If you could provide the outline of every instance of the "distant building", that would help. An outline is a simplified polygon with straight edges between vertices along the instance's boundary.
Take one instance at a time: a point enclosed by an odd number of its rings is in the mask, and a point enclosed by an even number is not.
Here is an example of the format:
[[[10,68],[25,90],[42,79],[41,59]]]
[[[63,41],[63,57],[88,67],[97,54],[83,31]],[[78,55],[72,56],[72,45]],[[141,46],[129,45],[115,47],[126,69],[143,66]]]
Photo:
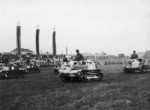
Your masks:
[[[28,53],[35,54],[32,50],[28,49],[21,48],[21,54],[27,54]],[[10,52],[12,54],[17,54],[17,48],[15,49]]]
[[[139,58],[143,58],[143,57],[145,54],[145,52],[137,52],[137,54]]]
[[[123,54],[118,54],[118,57],[125,57],[125,55]]]
[[[89,56],[95,56],[91,53],[82,53],[82,55],[86,57]]]
[[[107,56],[107,54],[103,51],[100,53],[95,53],[95,56]]]
[[[146,59],[149,59],[150,61],[150,50],[147,50],[144,55],[143,57]]]

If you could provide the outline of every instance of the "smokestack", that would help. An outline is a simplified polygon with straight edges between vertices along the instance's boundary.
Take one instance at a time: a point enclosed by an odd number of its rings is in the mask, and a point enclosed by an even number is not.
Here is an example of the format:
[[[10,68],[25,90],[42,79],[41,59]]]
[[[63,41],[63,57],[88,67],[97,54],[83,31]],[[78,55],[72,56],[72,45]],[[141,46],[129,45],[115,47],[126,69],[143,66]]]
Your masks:
[[[16,28],[16,38],[17,50],[17,54],[20,58],[21,54],[21,28],[19,20],[17,23],[18,24]]]
[[[39,36],[40,30],[38,25],[37,24],[36,35],[36,53],[39,58],[39,53],[40,55],[39,50]]]
[[[66,46],[66,56],[68,53],[68,48]]]
[[[55,35],[56,37],[55,26],[53,29],[52,42],[53,46],[52,44],[53,48],[53,55],[56,56],[56,40]]]

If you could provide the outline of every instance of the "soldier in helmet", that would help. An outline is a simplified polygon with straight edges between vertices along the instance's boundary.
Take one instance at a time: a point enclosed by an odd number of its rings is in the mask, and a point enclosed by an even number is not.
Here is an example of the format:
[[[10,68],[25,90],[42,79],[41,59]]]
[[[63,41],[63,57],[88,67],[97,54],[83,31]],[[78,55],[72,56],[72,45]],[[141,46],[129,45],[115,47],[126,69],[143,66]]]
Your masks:
[[[131,59],[137,59],[138,57],[138,55],[137,55],[135,50],[134,49],[132,56],[131,54]]]
[[[79,49],[77,49],[76,52],[77,53],[75,59],[75,61],[79,61],[84,60],[84,59],[83,55],[79,52]]]

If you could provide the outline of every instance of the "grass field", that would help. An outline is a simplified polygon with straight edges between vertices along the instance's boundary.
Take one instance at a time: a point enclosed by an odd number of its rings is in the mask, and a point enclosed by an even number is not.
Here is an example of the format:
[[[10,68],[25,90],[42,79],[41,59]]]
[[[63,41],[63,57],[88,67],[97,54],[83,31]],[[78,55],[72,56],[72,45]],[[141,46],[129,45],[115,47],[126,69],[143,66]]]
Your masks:
[[[98,68],[103,69],[104,76],[103,80],[99,81],[92,81],[84,83],[80,82],[75,82],[65,83],[61,81],[57,75],[53,73],[52,69],[48,68],[41,68],[41,73],[35,74],[27,74],[25,78],[21,79],[20,78],[4,80],[0,80],[0,110],[150,110],[150,73],[138,74],[140,73],[128,74],[123,74],[121,65],[113,65],[111,66],[103,66]]]

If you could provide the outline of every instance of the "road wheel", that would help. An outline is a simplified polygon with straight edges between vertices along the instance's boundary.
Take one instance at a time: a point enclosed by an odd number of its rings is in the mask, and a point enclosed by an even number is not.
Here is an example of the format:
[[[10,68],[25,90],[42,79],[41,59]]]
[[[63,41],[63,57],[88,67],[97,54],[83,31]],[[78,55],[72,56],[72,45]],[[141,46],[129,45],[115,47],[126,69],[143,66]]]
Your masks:
[[[97,76],[100,81],[103,77],[103,73],[99,72],[98,74],[97,72]]]
[[[8,74],[6,72],[4,75],[5,78],[8,78]]]
[[[147,67],[144,65],[142,65],[140,69],[140,73],[146,73],[147,71]]]
[[[85,82],[89,81],[88,80],[87,75],[88,77],[87,73],[83,73],[82,81]]]
[[[82,72],[80,72],[80,79],[84,78],[84,73]]]
[[[141,66],[140,71],[141,74],[144,73],[144,70]]]
[[[82,72],[81,71],[78,79],[79,81],[83,81],[84,77],[84,73]]]

